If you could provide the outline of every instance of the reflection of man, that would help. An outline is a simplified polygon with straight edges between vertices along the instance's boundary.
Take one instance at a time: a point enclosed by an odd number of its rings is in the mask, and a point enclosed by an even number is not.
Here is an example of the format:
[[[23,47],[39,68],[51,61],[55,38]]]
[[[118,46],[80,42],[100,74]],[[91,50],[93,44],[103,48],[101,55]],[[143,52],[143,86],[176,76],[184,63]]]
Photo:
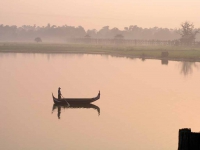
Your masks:
[[[61,109],[60,105],[59,107],[58,105],[58,119],[60,119]]]
[[[61,99],[61,91],[60,90],[61,88],[59,86],[58,91],[58,99]]]

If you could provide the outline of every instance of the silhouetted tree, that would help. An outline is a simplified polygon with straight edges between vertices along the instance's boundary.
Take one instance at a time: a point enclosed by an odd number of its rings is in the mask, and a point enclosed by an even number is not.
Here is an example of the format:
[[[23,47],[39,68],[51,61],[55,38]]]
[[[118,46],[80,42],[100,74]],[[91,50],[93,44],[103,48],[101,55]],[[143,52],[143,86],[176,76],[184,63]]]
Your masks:
[[[116,34],[114,38],[117,39],[123,39],[125,37],[121,34],[117,34],[117,36]]]
[[[87,33],[84,37],[84,38],[88,38],[87,39],[92,37],[88,34]]]
[[[40,37],[36,37],[35,39],[35,43],[36,41],[37,43],[42,42],[42,39]]]
[[[194,24],[187,21],[186,21],[181,24],[180,35],[182,36],[180,40],[182,43],[187,44],[188,44],[188,45],[193,43],[194,41],[195,43],[196,34],[199,33],[200,30],[198,29],[195,30],[194,28]]]
[[[87,30],[87,34],[91,36],[92,37],[96,37],[97,31],[96,29],[91,29],[93,30]]]
[[[98,33],[97,32],[98,37],[105,38],[107,37],[108,39],[109,33],[110,29],[109,31],[109,26],[105,26],[101,29],[100,29]]]
[[[114,36],[115,44],[122,44],[124,40],[123,41],[124,37],[122,34],[118,34]]]

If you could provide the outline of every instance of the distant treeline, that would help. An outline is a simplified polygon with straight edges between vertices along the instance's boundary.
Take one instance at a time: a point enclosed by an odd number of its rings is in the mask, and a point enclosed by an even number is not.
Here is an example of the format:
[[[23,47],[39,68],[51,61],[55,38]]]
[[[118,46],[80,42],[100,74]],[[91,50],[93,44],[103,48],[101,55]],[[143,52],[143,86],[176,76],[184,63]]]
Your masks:
[[[184,44],[179,42],[181,41],[175,40],[142,40],[121,39],[114,38],[112,39],[103,39],[95,38],[97,39],[89,38],[76,38],[74,39],[69,39],[69,42],[74,43],[81,43],[94,44],[107,45],[114,44],[114,45],[118,44],[122,45],[120,44],[127,45],[157,45],[180,45]],[[192,44],[194,45],[200,45],[200,43],[199,42],[195,42],[195,43]]]
[[[178,39],[182,38],[181,37],[179,33],[178,35],[179,29],[157,28],[159,27],[148,28],[144,28],[133,25],[126,27],[122,30],[120,30],[117,28],[109,28],[109,26],[106,26],[99,30],[94,29],[86,31],[82,26],[75,27],[73,26],[69,26],[65,25],[61,26],[52,25],[48,24],[47,26],[42,26],[42,27],[34,25],[32,26],[28,25],[24,25],[19,27],[16,26],[0,25],[0,42],[18,41],[22,41],[33,42],[36,37],[40,37],[44,42],[53,41],[67,42],[68,41],[77,41],[83,38],[97,39],[101,40],[106,39],[113,39],[118,35],[122,35],[124,40],[127,40],[127,42],[134,42],[134,40],[141,41],[149,41],[153,42],[158,41],[170,41]],[[196,37],[196,41],[200,41],[200,35],[199,33]]]

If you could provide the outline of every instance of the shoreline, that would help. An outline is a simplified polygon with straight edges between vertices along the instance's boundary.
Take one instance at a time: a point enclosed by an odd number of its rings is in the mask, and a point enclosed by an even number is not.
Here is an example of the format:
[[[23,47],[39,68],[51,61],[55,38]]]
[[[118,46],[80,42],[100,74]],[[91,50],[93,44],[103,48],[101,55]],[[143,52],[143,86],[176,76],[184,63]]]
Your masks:
[[[200,46],[198,47],[192,47],[170,46],[161,46],[157,45],[153,46],[138,46],[116,45],[101,45],[79,44],[67,44],[55,43],[57,44],[51,43],[0,43],[0,53],[27,53],[60,54],[89,54],[108,55],[118,57],[124,57],[134,59],[138,58],[143,60],[148,59],[166,60],[173,61],[181,61],[200,62]],[[162,57],[161,54],[164,51],[166,51],[170,54],[166,57]]]

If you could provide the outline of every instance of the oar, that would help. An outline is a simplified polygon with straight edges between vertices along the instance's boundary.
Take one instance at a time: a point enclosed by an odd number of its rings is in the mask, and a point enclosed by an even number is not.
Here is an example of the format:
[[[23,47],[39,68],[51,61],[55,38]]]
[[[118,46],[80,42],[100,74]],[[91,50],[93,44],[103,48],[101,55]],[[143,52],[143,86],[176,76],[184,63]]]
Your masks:
[[[65,102],[66,102],[69,107],[70,105],[67,101],[66,99]],[[65,99],[62,94],[61,96]]]

